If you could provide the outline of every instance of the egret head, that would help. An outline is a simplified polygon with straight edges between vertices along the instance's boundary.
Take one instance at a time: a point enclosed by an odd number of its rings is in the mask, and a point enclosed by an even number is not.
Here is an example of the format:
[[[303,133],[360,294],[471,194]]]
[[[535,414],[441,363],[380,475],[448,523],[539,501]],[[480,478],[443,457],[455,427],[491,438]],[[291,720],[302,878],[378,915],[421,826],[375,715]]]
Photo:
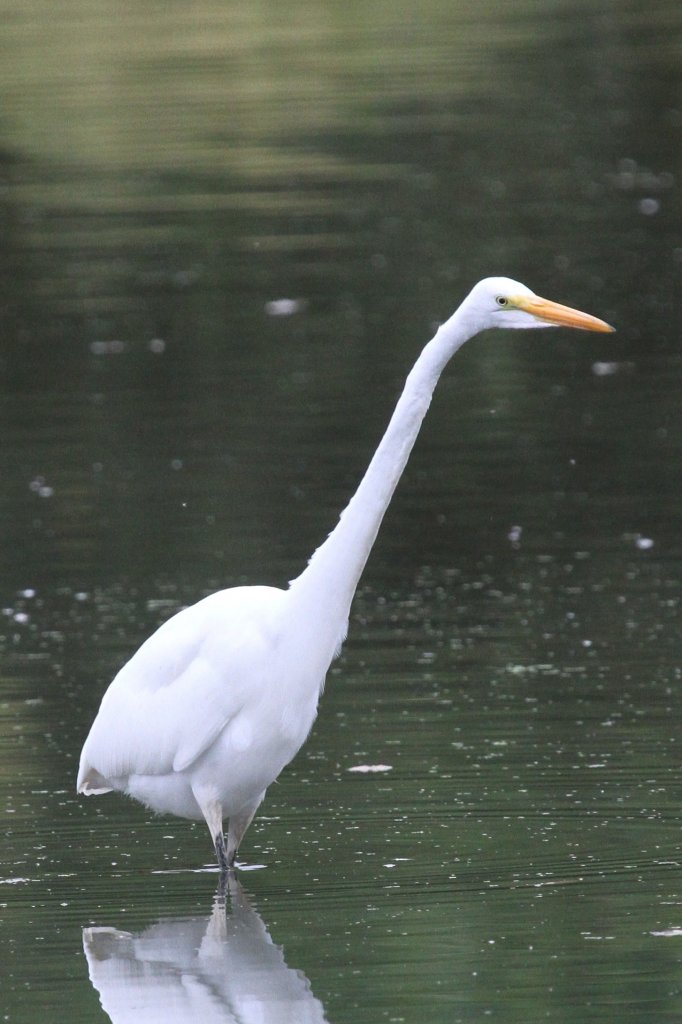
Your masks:
[[[491,277],[481,281],[474,287],[463,305],[466,309],[467,316],[478,321],[480,329],[496,327],[508,329],[524,329],[554,326],[565,326],[589,331],[610,332],[615,329],[603,321],[590,315],[537,296],[524,285],[506,277]]]

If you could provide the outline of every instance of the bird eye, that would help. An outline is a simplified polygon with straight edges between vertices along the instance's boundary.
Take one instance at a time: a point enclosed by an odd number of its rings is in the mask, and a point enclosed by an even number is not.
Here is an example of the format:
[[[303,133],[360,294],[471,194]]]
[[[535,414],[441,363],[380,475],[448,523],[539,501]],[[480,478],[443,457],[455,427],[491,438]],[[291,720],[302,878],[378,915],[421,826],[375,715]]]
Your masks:
[[[495,301],[499,307],[506,307],[508,304],[508,299],[504,296],[497,296]]]

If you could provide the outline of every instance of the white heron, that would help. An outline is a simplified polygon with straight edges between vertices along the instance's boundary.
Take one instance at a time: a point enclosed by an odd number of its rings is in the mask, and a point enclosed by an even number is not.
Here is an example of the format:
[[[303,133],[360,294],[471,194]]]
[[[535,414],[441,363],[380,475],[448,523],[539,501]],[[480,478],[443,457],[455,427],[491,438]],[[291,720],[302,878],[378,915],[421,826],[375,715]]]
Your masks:
[[[169,618],[138,650],[111,682],[81,752],[77,791],[90,796],[118,790],[136,799],[154,811],[207,822],[222,874],[233,865],[241,841],[269,786],[302,746],[314,722],[327,671],[345,638],[352,599],[383,517],[410,454],[441,372],[457,350],[470,338],[488,328],[536,328],[560,325],[592,331],[613,331],[605,321],[539,297],[523,285],[508,278],[496,277],[480,281],[424,348],[411,371],[385,433],[360,484],[332,532],[287,589],[264,586],[240,586],[215,593]],[[225,842],[223,819],[230,821]]]

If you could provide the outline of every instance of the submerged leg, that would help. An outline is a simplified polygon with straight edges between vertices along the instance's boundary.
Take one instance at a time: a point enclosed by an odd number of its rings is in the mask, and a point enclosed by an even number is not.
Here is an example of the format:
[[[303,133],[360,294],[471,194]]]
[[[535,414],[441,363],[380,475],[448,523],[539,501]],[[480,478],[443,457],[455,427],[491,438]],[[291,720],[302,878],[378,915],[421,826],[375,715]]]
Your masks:
[[[219,867],[220,867],[221,874],[226,874],[231,866],[226,851],[224,837],[222,831],[214,838],[214,844]]]
[[[255,801],[243,808],[238,813],[231,816],[229,820],[228,837],[226,856],[228,865],[233,866],[240,843],[265,795],[264,790]]]
[[[222,807],[218,801],[211,799],[204,801],[199,799],[199,795],[195,792],[196,797],[207,824],[212,838],[217,859],[221,874],[226,874],[231,865],[226,849],[223,831],[223,818]]]

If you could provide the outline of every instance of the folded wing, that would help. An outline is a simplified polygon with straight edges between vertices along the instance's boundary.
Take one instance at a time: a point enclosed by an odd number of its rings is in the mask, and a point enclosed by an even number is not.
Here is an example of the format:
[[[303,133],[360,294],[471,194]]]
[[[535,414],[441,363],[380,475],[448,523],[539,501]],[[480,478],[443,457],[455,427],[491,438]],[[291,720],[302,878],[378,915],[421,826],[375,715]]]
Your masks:
[[[92,794],[118,787],[117,783],[131,775],[161,775],[188,768],[215,740],[222,730],[248,703],[259,700],[273,661],[270,655],[277,642],[279,617],[286,592],[268,587],[242,587],[216,593],[172,617],[145,642],[110,684],[83,748],[77,784],[79,791]]]

